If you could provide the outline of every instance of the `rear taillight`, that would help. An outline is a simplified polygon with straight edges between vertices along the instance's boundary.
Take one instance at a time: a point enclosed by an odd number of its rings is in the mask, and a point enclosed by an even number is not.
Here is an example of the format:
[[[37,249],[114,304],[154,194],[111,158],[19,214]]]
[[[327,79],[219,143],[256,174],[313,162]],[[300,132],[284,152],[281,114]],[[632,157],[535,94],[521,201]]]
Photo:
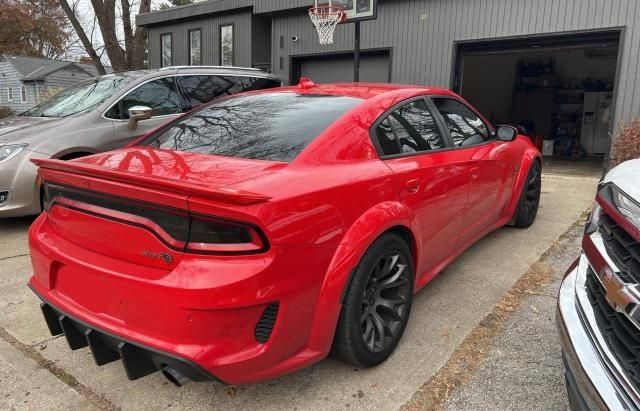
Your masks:
[[[203,215],[190,214],[185,210],[174,209],[140,201],[128,199],[78,188],[52,184],[44,182],[44,202],[45,210],[49,211],[53,204],[74,209],[100,217],[140,227],[151,232],[169,247],[177,251],[213,254],[253,254],[268,251],[268,242],[260,229],[248,223]]]
[[[186,251],[190,252],[220,254],[236,254],[257,253],[266,251],[267,243],[258,229],[250,225],[235,221],[226,220],[208,216],[193,215],[190,222],[189,239],[186,247]]]

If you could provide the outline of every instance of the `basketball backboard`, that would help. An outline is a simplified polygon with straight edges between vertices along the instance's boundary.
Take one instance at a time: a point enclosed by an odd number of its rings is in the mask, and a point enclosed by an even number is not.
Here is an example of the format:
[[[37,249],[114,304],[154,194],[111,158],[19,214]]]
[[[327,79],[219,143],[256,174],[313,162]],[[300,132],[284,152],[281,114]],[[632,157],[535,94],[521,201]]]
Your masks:
[[[335,6],[344,8],[346,16],[345,22],[351,22],[361,20],[375,19],[377,15],[377,0],[318,0],[315,6]]]

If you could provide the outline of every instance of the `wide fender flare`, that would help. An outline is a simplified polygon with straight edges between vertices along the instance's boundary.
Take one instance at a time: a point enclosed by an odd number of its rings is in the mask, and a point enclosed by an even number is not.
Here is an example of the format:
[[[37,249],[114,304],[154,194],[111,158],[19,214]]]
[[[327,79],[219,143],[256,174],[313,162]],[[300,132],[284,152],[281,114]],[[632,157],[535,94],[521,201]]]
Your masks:
[[[514,217],[520,198],[523,189],[526,182],[529,171],[534,161],[538,161],[542,167],[542,161],[540,153],[536,148],[527,148],[523,154],[518,175],[517,175],[510,199],[507,206],[507,215]]]
[[[320,352],[324,354],[330,351],[342,304],[342,298],[351,277],[353,271],[370,245],[381,235],[393,227],[401,226],[411,230],[416,243],[410,247],[420,250],[418,230],[412,210],[402,203],[394,201],[380,203],[369,209],[358,218],[347,231],[340,244],[337,248],[327,271],[318,297],[310,332],[308,348],[313,351]]]

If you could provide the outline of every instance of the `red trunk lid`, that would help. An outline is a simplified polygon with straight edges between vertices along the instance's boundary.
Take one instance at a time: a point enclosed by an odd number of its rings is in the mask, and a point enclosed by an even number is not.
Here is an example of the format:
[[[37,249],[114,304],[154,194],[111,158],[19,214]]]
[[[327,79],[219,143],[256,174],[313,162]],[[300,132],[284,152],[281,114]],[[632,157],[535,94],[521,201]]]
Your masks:
[[[287,163],[239,159],[154,149],[145,147],[121,150],[66,162],[55,160],[34,160],[40,167],[39,172],[47,190],[48,220],[57,234],[75,244],[95,252],[134,263],[165,269],[173,269],[180,262],[189,233],[189,197],[193,195],[237,205],[247,205],[267,201],[269,196],[233,189],[235,183],[265,175],[285,167]]]
[[[149,176],[201,187],[210,190],[228,188],[235,184],[271,173],[284,168],[287,163],[237,158],[203,154],[182,152],[144,147],[136,147],[92,156],[80,160],[82,164],[104,167],[116,171],[136,174],[142,176]]]

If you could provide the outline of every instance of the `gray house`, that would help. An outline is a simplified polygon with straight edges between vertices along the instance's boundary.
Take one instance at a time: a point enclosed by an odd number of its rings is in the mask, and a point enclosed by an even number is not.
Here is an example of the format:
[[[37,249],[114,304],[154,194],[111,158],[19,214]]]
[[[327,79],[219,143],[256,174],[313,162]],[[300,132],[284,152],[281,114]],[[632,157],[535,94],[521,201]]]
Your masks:
[[[556,154],[567,156],[599,156],[609,150],[611,132],[620,122],[640,115],[640,77],[638,73],[640,34],[640,0],[377,0],[377,19],[361,22],[361,80],[441,86],[461,93],[492,121],[521,124],[533,134],[553,143],[546,146]],[[253,66],[269,70],[290,83],[296,83],[301,75],[317,81],[352,81],[353,75],[354,24],[341,24],[336,28],[334,45],[322,46],[306,12],[314,0],[211,0],[137,16],[137,24],[149,28],[149,67],[192,64]]]
[[[17,113],[27,110],[51,94],[68,87],[80,81],[97,75],[97,71],[92,65],[63,61],[39,58],[5,55],[0,55],[0,106],[9,108]]]

